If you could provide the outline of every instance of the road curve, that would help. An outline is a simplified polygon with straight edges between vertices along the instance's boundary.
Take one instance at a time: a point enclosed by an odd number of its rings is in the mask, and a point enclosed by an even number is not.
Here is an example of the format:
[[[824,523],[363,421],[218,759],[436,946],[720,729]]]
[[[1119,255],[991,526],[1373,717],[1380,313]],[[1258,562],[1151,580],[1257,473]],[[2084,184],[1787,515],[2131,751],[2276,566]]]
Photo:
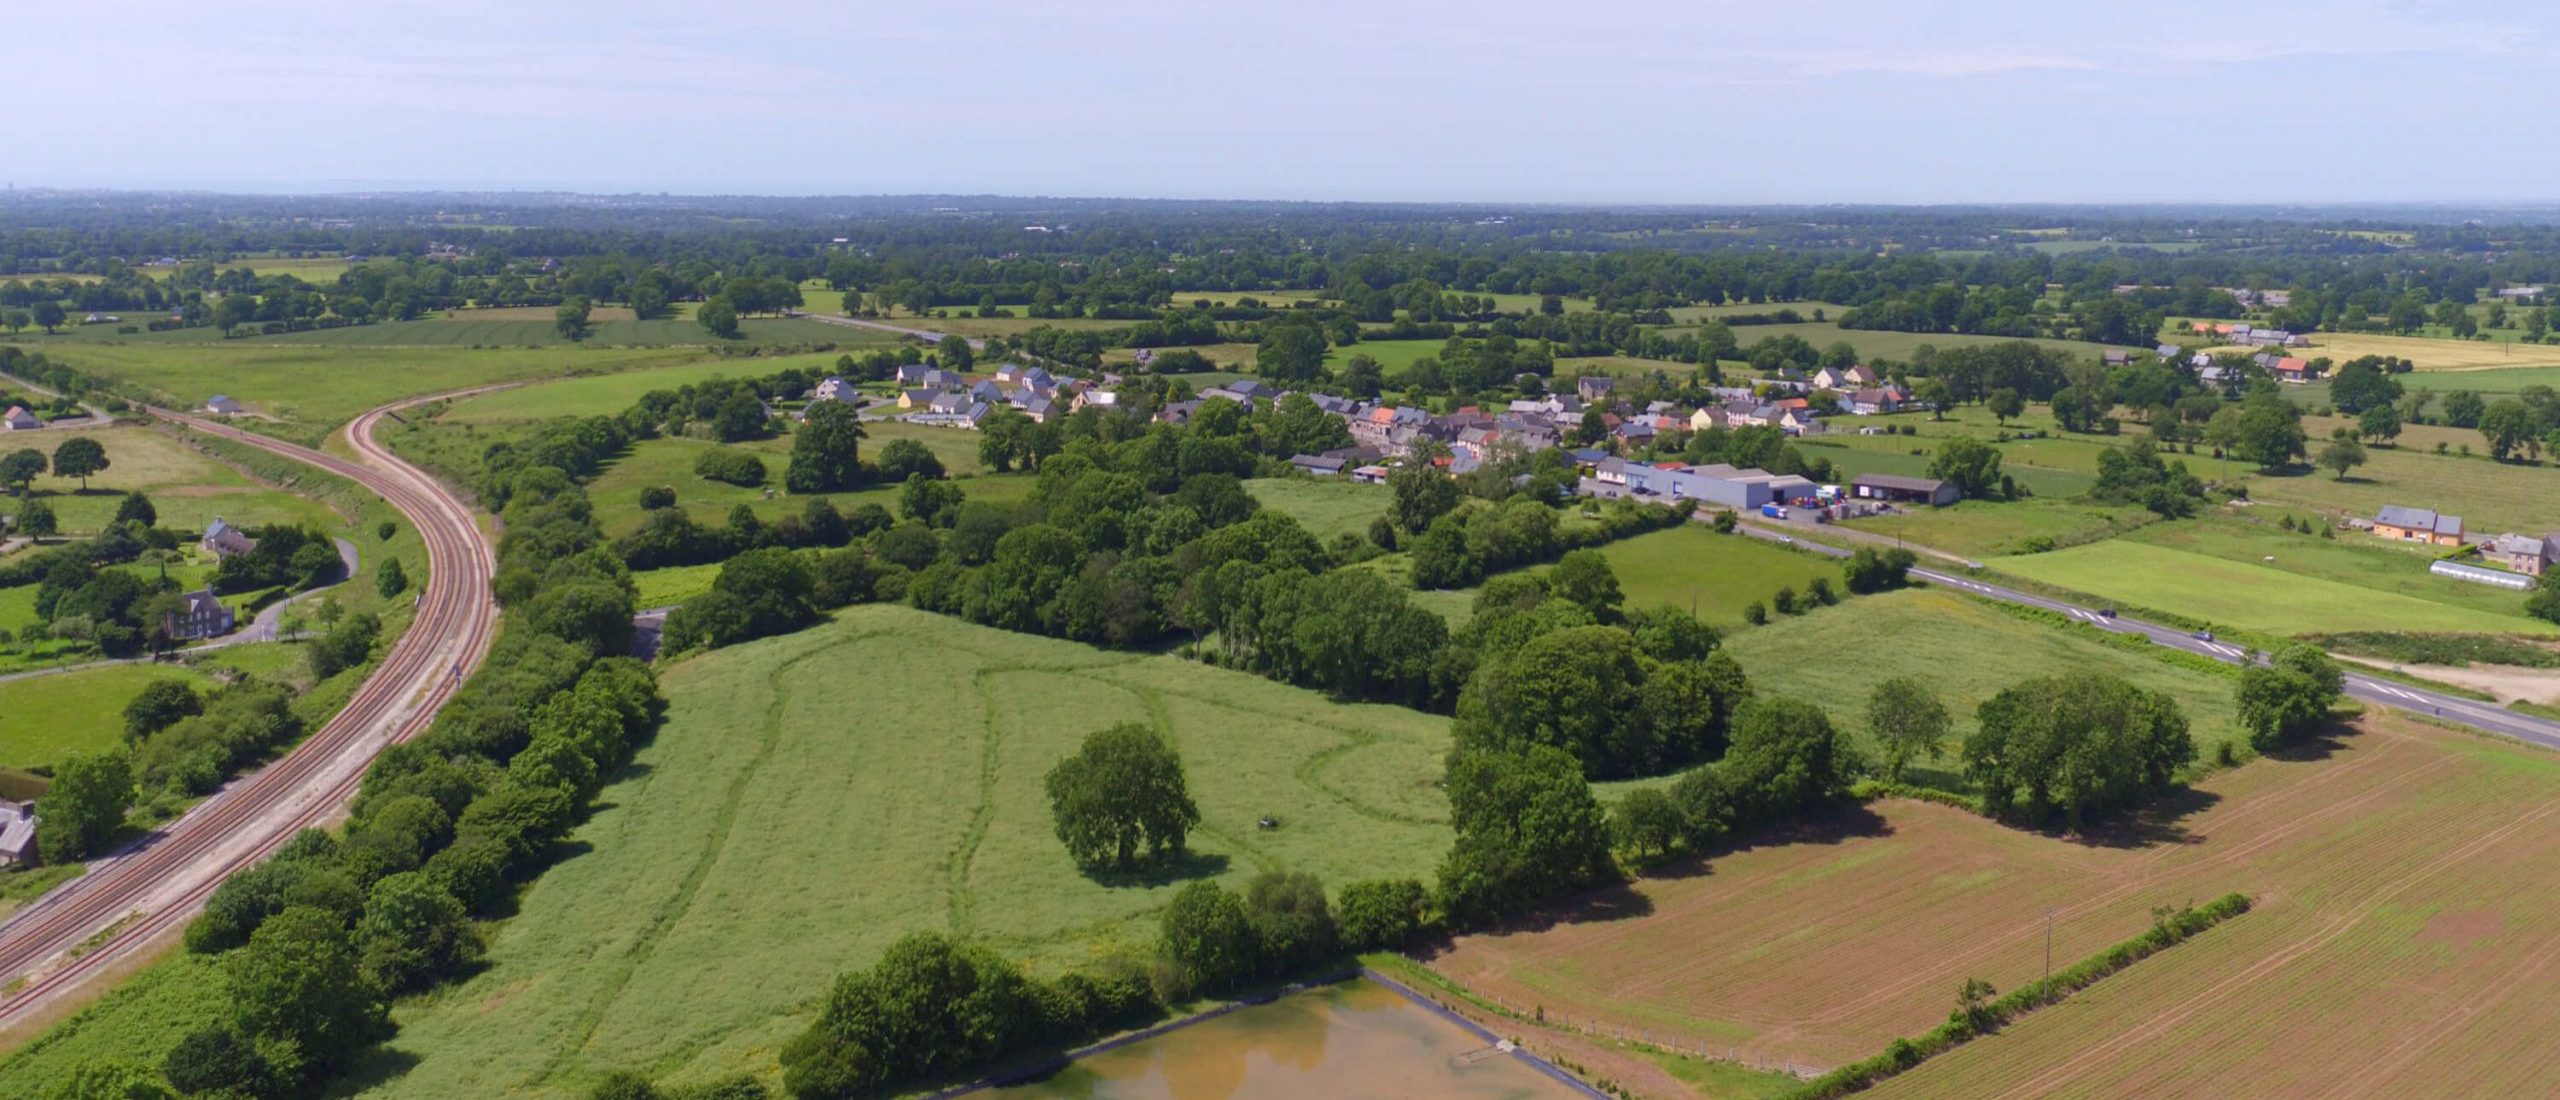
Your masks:
[[[2560,723],[2418,686],[2349,671],[2345,674],[2345,693],[2363,702],[2430,716],[2552,749],[2560,749]],[[1975,597],[2033,607],[2063,615],[2104,631],[2142,635],[2154,643],[2234,664],[2265,660],[2242,646],[2195,637],[2191,632],[2142,621],[1974,579],[1968,575],[1917,565],[1910,570],[1911,576]],[[1736,529],[1752,536],[1785,543],[1833,557],[1848,557],[1850,551],[1745,522]]]
[[[180,931],[224,877],[265,857],[301,829],[331,821],[353,797],[366,766],[383,748],[422,731],[444,701],[486,654],[494,633],[493,549],[467,506],[428,474],[402,461],[372,438],[375,426],[394,410],[457,395],[441,393],[366,412],[347,425],[345,436],[362,461],[352,461],[190,415],[153,408],[152,414],[198,432],[268,451],[354,480],[401,511],[425,540],[430,564],[415,619],[340,712],[281,758],[231,782],[169,826],[90,864],[90,871],[0,925],[0,1030],[25,1021],[125,958]]]

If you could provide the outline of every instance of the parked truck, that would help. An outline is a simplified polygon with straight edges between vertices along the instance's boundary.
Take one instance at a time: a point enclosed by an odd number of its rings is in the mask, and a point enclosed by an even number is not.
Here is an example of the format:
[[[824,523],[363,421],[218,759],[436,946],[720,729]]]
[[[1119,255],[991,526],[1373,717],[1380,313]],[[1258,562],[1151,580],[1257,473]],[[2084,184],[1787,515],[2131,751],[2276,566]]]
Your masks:
[[[1783,520],[1788,518],[1788,512],[1786,508],[1776,503],[1769,503],[1762,506],[1761,513],[1764,517]]]

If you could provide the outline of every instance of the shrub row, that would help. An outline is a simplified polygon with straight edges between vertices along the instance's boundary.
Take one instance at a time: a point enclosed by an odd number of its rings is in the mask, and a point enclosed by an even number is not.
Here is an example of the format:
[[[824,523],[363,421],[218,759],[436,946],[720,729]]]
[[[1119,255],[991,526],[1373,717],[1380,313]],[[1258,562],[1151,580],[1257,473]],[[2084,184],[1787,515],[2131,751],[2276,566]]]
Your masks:
[[[2059,1001],[2139,961],[2249,910],[2252,901],[2245,895],[2233,892],[2203,906],[2155,910],[2153,927],[2055,974],[2048,980],[1998,998],[1963,998],[1947,1022],[1920,1037],[1896,1039],[1882,1054],[1835,1069],[1785,1094],[1787,1100],[1830,1100],[1864,1090],[1982,1034],[1991,1032],[2034,1010]],[[1987,990],[1987,984],[1968,981],[1967,993]]]

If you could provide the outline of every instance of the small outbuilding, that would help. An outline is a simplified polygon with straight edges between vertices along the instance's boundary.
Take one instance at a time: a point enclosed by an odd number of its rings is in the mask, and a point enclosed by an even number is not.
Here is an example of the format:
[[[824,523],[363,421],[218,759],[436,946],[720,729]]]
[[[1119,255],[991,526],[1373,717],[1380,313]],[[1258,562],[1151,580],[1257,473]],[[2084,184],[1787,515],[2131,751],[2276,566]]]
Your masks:
[[[226,416],[236,415],[244,411],[243,407],[237,400],[226,395],[217,394],[208,399],[205,405],[205,411],[212,414]]]
[[[1955,503],[1962,498],[1960,488],[1951,482],[1931,478],[1884,474],[1862,474],[1853,478],[1850,483],[1852,496],[1859,499],[1943,506]]]

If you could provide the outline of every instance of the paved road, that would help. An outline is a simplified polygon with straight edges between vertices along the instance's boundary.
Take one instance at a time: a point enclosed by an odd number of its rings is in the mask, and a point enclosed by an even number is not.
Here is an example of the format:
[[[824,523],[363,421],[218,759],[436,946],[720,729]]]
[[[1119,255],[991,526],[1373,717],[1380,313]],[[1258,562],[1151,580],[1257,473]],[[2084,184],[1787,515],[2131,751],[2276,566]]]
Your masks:
[[[367,412],[344,431],[359,462],[259,436],[216,421],[160,410],[151,413],[194,430],[283,455],[356,481],[400,510],[425,539],[430,565],[415,620],[337,715],[277,761],[230,783],[169,826],[91,864],[89,872],[0,923],[0,984],[19,983],[0,1000],[0,1028],[27,1020],[124,959],[179,932],[224,877],[263,858],[302,828],[334,820],[355,792],[365,768],[384,747],[418,733],[488,649],[497,615],[490,588],[495,556],[469,508],[430,476],[397,458],[373,439],[374,427],[392,410],[437,398],[422,398]]]
[[[2550,748],[2560,749],[2560,723],[2510,711],[2499,706],[2350,671],[2345,678],[2345,693],[2361,701],[2432,716]],[[2158,644],[2236,664],[2252,659],[2249,651],[2241,646],[2198,638],[2186,631],[2123,617],[2102,614],[2102,608],[2079,605],[1981,581],[1963,574],[1926,566],[1914,566],[1910,575],[1967,595],[2044,609],[2074,618],[2102,630],[2143,635]],[[1848,557],[1848,550],[1794,537],[1791,533],[1746,522],[1737,529],[1751,536],[1785,543],[1833,557]]]
[[[901,326],[878,321],[834,315],[793,311],[786,315],[818,322],[914,337],[928,343],[937,343],[948,338],[947,334],[925,329]],[[965,341],[973,349],[984,349],[984,340],[971,338]]]

